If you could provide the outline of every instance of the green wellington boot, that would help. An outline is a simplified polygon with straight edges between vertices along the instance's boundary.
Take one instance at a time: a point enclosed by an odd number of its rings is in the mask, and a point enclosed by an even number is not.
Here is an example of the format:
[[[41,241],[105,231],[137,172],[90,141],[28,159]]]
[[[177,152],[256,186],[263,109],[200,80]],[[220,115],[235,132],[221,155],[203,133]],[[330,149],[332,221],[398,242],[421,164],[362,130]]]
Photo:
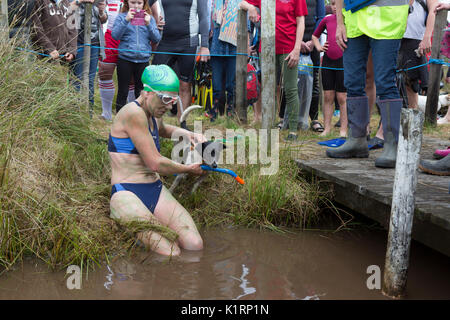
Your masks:
[[[399,128],[400,124],[400,116],[403,100],[401,99],[393,99],[389,100],[379,100],[378,105],[380,109],[383,129],[384,139],[384,146],[382,154],[375,160],[375,166],[382,168],[395,168],[397,152]]]
[[[361,97],[348,97],[347,100],[348,128],[349,127],[348,137],[343,145],[337,148],[330,148],[326,150],[326,156],[333,158],[366,158],[369,156],[369,152],[367,138],[367,125],[369,122],[369,112],[368,99],[365,95]]]

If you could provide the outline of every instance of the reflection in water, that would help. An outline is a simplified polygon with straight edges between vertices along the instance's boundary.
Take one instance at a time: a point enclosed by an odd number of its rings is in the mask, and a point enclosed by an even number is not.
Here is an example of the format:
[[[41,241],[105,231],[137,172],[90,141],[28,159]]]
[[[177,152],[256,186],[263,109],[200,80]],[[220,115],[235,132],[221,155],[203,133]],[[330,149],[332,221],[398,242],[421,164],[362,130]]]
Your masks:
[[[243,288],[244,294],[238,296],[237,298],[233,299],[234,300],[239,300],[241,297],[246,296],[252,294],[256,292],[256,289],[253,287],[247,287],[247,284],[250,282],[244,278],[248,275],[249,271],[249,269],[244,265],[246,264],[242,264],[242,275],[239,279],[234,277],[231,277],[234,279],[241,282],[241,283],[239,287]]]
[[[313,296],[307,296],[301,300],[320,300],[320,296],[324,296],[327,294],[317,294]]]
[[[368,275],[366,271],[368,265],[384,265],[387,233],[383,231],[356,231],[332,233],[318,232],[299,232],[284,234],[245,229],[237,230],[204,231],[202,235],[206,246],[202,252],[183,251],[180,257],[167,258],[138,249],[130,257],[116,257],[105,267],[89,272],[89,278],[83,281],[81,290],[69,290],[66,285],[65,270],[58,272],[50,272],[46,266],[34,260],[27,260],[14,271],[3,274],[0,278],[0,299],[193,299],[279,300],[288,299],[316,300],[321,299],[386,299],[379,290],[369,290],[366,285]],[[450,280],[450,259],[414,242],[413,241],[408,276],[407,299],[450,299],[448,287]]]
[[[106,278],[108,281],[104,283],[104,287],[108,290],[110,290],[111,285],[113,284],[112,277],[114,274],[114,273],[111,269],[109,265],[107,265],[107,270],[108,268],[109,273],[106,277]]]

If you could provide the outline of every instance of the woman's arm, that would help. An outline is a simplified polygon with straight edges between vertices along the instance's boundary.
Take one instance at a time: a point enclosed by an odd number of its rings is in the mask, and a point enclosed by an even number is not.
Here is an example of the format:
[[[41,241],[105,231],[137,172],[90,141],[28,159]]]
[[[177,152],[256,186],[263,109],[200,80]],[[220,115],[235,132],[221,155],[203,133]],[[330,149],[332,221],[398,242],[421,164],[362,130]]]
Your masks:
[[[137,109],[129,112],[128,118],[125,121],[126,130],[143,160],[146,166],[152,171],[164,175],[168,175],[184,173],[203,174],[199,164],[185,165],[178,163],[161,155],[158,151],[151,135],[148,129],[148,122],[145,114],[142,109]]]
[[[126,19],[126,15],[121,13],[115,19],[111,35],[112,35],[113,39],[117,40],[121,40],[121,39],[127,28],[128,23],[129,23]]]
[[[296,34],[296,38],[294,48],[289,54],[286,58],[285,60],[288,61],[288,67],[291,68],[297,67],[298,65],[300,54],[301,44],[304,32],[305,24],[304,26],[305,17],[303,16],[297,16],[296,19],[297,25]]]
[[[157,27],[156,23],[154,18],[147,13],[145,13],[145,20],[147,27],[149,38],[151,42],[158,43],[161,39],[161,34]]]
[[[422,40],[419,45],[419,53],[422,55],[426,55],[426,54],[431,52],[432,42],[431,44],[431,39],[433,32],[436,14],[435,13],[435,9],[438,5],[438,1],[436,0],[427,0],[428,14],[428,16],[426,22],[426,27],[423,39]]]
[[[248,19],[254,23],[258,22],[260,17],[259,16],[257,12],[257,8],[253,5],[244,0],[245,1],[240,2],[239,4],[239,8],[243,10],[248,12]]]

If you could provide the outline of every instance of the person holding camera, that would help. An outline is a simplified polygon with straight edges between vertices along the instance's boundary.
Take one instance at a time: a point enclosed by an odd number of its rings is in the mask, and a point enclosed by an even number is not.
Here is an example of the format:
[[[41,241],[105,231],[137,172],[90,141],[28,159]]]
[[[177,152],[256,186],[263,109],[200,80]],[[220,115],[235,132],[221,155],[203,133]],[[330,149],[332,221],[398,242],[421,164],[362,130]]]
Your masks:
[[[113,39],[121,42],[118,47],[119,53],[117,63],[117,68],[118,90],[116,101],[116,113],[126,104],[128,95],[129,83],[132,76],[135,78],[135,95],[139,96],[143,86],[141,76],[145,68],[148,66],[152,49],[150,42],[159,43],[161,36],[151,10],[148,0],[125,0],[121,12],[117,17],[114,23],[112,34]]]

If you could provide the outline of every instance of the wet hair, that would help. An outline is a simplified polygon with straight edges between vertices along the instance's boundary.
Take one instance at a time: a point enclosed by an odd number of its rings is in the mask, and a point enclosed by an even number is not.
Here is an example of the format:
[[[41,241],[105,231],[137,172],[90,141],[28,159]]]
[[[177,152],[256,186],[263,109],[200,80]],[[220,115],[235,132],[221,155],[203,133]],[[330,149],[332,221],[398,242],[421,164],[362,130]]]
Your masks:
[[[152,16],[152,11],[149,5],[148,0],[143,0],[144,4],[143,9],[144,10],[150,15]],[[128,0],[124,0],[123,2],[123,6],[122,7],[121,12],[124,13],[128,12],[130,8],[129,7]]]

